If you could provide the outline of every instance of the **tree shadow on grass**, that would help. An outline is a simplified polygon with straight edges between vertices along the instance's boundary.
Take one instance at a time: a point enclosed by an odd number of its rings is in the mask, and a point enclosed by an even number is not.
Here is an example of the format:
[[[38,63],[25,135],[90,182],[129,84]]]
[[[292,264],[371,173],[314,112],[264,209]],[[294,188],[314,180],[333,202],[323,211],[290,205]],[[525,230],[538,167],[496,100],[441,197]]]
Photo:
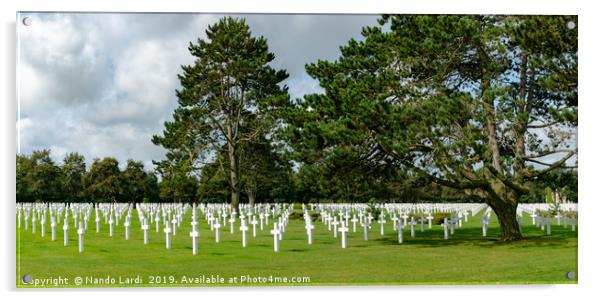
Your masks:
[[[289,250],[289,252],[306,252],[310,250],[308,249],[293,249]]]
[[[482,232],[481,228],[461,228],[455,230],[455,235],[449,235],[448,240],[444,240],[442,231],[426,231],[422,233],[417,233],[415,238],[411,238],[404,230],[404,240],[402,244],[398,244],[397,235],[392,235],[370,240],[383,245],[412,245],[427,248],[453,246],[469,246],[487,248],[506,246],[524,248],[535,247],[571,248],[576,246],[568,243],[568,239],[577,238],[573,233],[561,232],[548,236],[532,230],[524,230],[522,240],[510,242],[503,242],[499,240],[499,231],[493,230],[488,233],[488,237],[482,237]]]

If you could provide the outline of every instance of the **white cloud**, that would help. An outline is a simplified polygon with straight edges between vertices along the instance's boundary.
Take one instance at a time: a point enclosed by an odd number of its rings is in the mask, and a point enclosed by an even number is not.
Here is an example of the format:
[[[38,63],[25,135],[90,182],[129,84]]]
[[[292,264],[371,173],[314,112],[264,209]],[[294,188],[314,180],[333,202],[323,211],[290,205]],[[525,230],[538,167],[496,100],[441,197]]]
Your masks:
[[[96,157],[115,156],[123,165],[128,158],[144,161],[147,168],[152,168],[151,160],[161,159],[165,151],[149,142],[152,135],[161,133],[164,121],[170,119],[177,102],[174,91],[180,85],[176,75],[181,72],[180,66],[193,63],[193,58],[188,51],[189,42],[205,37],[207,26],[217,21],[222,16],[210,14],[145,14],[31,13],[33,24],[20,29],[20,54],[19,58],[21,119],[18,123],[20,130],[20,147],[22,154],[45,148],[51,149],[53,157],[59,162],[66,153],[76,151],[86,156],[89,164]],[[321,91],[320,85],[304,73],[304,65],[322,59],[335,59],[339,54],[339,47],[351,37],[358,38],[362,26],[375,24],[376,16],[278,15],[244,15],[254,36],[262,35],[267,38],[270,49],[277,56],[272,66],[288,70],[290,77],[286,82],[293,98]]]

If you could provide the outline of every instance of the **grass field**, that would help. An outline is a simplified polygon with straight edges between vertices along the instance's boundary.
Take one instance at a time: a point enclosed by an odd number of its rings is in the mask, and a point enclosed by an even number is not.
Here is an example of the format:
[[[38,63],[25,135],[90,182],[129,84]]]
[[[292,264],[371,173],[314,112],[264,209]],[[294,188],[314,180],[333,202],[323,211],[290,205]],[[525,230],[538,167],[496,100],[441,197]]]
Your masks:
[[[508,244],[496,242],[499,236],[497,219],[492,215],[488,237],[482,237],[480,222],[484,210],[466,223],[445,241],[442,227],[434,224],[431,230],[425,223],[425,232],[421,233],[418,225],[415,239],[410,238],[409,226],[404,230],[404,244],[399,244],[391,222],[385,224],[385,235],[380,237],[379,224],[374,223],[370,232],[370,241],[364,241],[362,228],[358,224],[357,233],[349,232],[347,249],[342,249],[340,238],[335,239],[324,224],[315,221],[314,244],[308,246],[303,220],[290,220],[278,253],[273,252],[273,239],[267,226],[255,239],[250,232],[247,248],[241,247],[241,233],[237,230],[232,236],[227,229],[221,231],[221,242],[216,245],[213,234],[203,218],[200,226],[199,255],[193,256],[190,236],[190,211],[172,241],[172,249],[166,251],[164,232],[156,233],[152,224],[149,233],[150,245],[143,245],[143,234],[134,212],[132,219],[131,239],[126,241],[122,224],[116,227],[114,237],[110,238],[108,226],[101,221],[101,233],[95,233],[95,222],[91,221],[85,237],[85,251],[79,254],[76,233],[71,223],[68,247],[64,247],[62,229],[57,226],[57,241],[51,241],[50,227],[47,223],[45,238],[40,237],[39,224],[35,235],[23,228],[17,231],[17,287],[34,287],[21,282],[22,276],[29,275],[36,280],[66,278],[58,287],[138,286],[312,285],[394,285],[417,284],[474,284],[577,283],[577,278],[569,280],[566,275],[571,270],[577,274],[577,233],[554,224],[551,236],[531,225],[531,218],[524,214],[523,221],[524,240]],[[186,283],[183,279],[201,280],[203,276],[223,279],[225,283],[197,282]],[[241,276],[248,279],[247,275],[267,282],[241,283]],[[102,279],[107,282],[85,283],[86,279]],[[82,285],[75,284],[76,277],[82,278]],[[136,278],[141,282],[127,283],[130,278]],[[298,282],[282,282],[284,277]],[[55,287],[47,284],[43,287]]]

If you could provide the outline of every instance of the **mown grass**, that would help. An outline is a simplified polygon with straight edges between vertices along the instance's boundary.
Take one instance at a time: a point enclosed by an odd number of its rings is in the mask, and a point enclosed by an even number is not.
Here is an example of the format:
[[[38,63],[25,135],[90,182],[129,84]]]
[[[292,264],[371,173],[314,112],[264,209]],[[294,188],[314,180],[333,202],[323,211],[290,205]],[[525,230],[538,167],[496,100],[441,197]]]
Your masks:
[[[122,286],[205,286],[238,285],[394,285],[417,284],[480,284],[577,283],[577,278],[567,280],[567,271],[577,272],[577,233],[554,224],[551,236],[531,225],[531,218],[524,214],[523,221],[524,240],[510,243],[498,243],[499,231],[496,217],[492,214],[488,237],[482,237],[480,222],[482,213],[470,219],[447,240],[443,240],[443,229],[438,224],[422,232],[416,227],[416,238],[411,239],[409,226],[404,232],[404,244],[398,244],[391,222],[386,224],[384,237],[379,234],[379,224],[372,224],[369,241],[364,241],[362,228],[358,225],[356,233],[349,231],[347,248],[342,250],[340,238],[336,239],[323,223],[315,222],[314,245],[308,245],[303,220],[290,221],[280,245],[280,252],[273,253],[273,237],[268,233],[272,226],[265,227],[255,239],[249,231],[248,247],[242,248],[241,234],[237,229],[232,236],[227,228],[221,231],[221,242],[216,245],[213,234],[205,222],[200,222],[199,255],[193,256],[190,236],[190,212],[172,240],[172,249],[166,250],[163,230],[156,234],[154,224],[149,232],[150,244],[145,246],[137,217],[132,218],[131,239],[126,242],[123,224],[116,227],[114,237],[109,237],[108,225],[101,222],[101,233],[95,233],[95,223],[91,221],[85,237],[85,252],[78,253],[77,236],[72,223],[69,233],[69,246],[63,247],[63,231],[57,226],[57,241],[51,241],[50,226],[46,225],[46,236],[41,238],[39,224],[35,235],[29,230],[17,229],[17,287],[34,287],[21,281],[22,276],[29,275],[34,279],[66,277],[69,283],[58,287]],[[228,279],[246,276],[308,277],[310,281],[301,283],[267,282],[261,283],[232,282]],[[219,276],[225,280],[224,284],[199,283],[182,284],[182,276],[197,277]],[[74,280],[78,277],[115,278],[116,284],[89,284],[75,285]],[[122,284],[118,280],[140,275],[142,284]],[[160,282],[150,283],[150,276],[159,276]]]

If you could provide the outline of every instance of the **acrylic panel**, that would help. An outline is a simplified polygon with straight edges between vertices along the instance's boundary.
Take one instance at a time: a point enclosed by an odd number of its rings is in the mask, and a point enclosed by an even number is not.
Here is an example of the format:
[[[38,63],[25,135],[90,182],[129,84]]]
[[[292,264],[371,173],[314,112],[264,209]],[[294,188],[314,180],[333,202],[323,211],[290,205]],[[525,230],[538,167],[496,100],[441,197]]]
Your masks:
[[[578,200],[577,196],[578,16],[446,15],[351,15],[151,13],[100,13],[18,12],[17,17],[17,137],[16,177],[17,287],[153,287],[498,284],[540,284],[577,283]]]

